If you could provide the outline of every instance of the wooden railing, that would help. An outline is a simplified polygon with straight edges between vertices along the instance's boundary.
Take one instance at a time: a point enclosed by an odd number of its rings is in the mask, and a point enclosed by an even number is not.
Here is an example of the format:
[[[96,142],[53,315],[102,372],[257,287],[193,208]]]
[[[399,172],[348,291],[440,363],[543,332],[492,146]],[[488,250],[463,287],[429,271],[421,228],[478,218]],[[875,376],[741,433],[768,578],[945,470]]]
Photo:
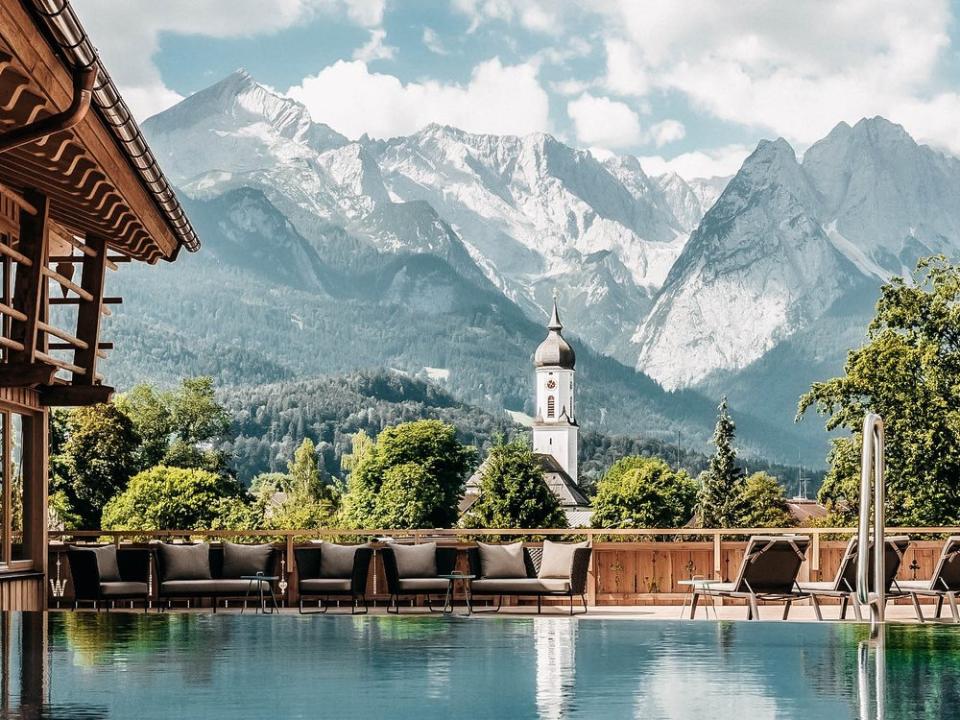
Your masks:
[[[785,528],[707,529],[684,528],[628,529],[510,529],[427,529],[407,530],[385,529],[266,530],[254,531],[198,530],[136,531],[69,531],[51,532],[49,572],[51,583],[66,579],[66,590],[61,599],[71,598],[71,585],[66,559],[61,557],[59,579],[57,574],[57,558],[70,542],[113,542],[119,545],[145,547],[157,540],[194,540],[274,543],[281,552],[281,570],[288,581],[287,600],[296,601],[296,565],[293,550],[297,545],[321,538],[343,543],[372,542],[376,548],[386,538],[409,543],[434,542],[467,547],[487,537],[504,542],[517,538],[535,545],[544,539],[589,540],[594,550],[588,587],[588,603],[596,605],[633,605],[680,604],[686,590],[679,582],[697,575],[729,580],[736,575],[750,535],[803,535],[811,537],[811,547],[800,573],[800,580],[832,580],[840,564],[847,541],[856,532],[855,528]],[[908,527],[887,529],[887,535],[907,535],[914,538],[901,564],[899,579],[926,579],[932,575],[945,537],[960,534],[960,527]],[[376,552],[368,590],[372,600],[386,599],[382,564]]]

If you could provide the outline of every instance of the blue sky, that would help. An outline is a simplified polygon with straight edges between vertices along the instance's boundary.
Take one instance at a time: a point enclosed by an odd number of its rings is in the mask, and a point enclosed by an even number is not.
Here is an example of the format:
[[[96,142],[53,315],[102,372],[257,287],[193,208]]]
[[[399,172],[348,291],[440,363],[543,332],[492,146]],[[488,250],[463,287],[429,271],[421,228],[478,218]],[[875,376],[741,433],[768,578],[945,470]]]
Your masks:
[[[960,156],[960,0],[853,0],[792,2],[677,0],[671,2],[531,0],[273,0],[169,0],[161,4],[137,0],[73,0],[128,102],[141,119],[212,83],[242,66],[261,82],[306,104],[314,118],[351,137],[409,134],[430,121],[456,125],[471,131],[519,134],[547,131],[576,146],[640,156],[650,173],[674,168],[686,176],[730,174],[760,138],[783,136],[801,152],[838,122],[879,114],[903,124],[917,139]]]

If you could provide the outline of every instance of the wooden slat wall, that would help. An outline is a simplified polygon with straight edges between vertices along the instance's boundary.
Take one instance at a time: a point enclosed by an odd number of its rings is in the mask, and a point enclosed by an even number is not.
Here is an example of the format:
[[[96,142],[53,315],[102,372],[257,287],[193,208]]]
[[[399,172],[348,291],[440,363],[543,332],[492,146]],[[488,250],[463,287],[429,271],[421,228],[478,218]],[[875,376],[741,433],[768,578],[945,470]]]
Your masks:
[[[0,611],[36,611],[43,610],[44,582],[43,577],[23,577],[4,580],[0,573]]]

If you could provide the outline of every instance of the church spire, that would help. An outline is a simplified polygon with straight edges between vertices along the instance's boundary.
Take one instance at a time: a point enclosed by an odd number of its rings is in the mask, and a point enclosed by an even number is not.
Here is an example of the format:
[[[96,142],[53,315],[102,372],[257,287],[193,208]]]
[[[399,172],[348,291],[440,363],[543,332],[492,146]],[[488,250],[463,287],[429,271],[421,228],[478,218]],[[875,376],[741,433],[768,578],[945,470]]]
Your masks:
[[[552,312],[548,327],[547,325],[548,330],[560,332],[563,327],[559,317],[556,294],[554,294]]]

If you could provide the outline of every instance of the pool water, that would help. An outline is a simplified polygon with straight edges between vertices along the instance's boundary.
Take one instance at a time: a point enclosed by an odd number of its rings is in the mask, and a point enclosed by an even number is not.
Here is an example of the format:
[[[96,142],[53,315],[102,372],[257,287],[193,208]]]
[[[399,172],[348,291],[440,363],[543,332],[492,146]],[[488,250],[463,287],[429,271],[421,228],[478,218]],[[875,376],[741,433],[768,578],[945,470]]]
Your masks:
[[[2,617],[3,675],[0,718],[89,719],[388,718],[402,720],[444,718],[550,719],[571,718],[707,718],[828,720],[867,717],[906,718],[960,718],[960,630],[946,625],[888,626],[881,665],[886,675],[881,708],[876,704],[877,650],[866,648],[867,628],[852,624],[704,622],[492,617],[465,619],[434,617],[267,616],[192,614],[52,613],[47,616],[11,613]]]

